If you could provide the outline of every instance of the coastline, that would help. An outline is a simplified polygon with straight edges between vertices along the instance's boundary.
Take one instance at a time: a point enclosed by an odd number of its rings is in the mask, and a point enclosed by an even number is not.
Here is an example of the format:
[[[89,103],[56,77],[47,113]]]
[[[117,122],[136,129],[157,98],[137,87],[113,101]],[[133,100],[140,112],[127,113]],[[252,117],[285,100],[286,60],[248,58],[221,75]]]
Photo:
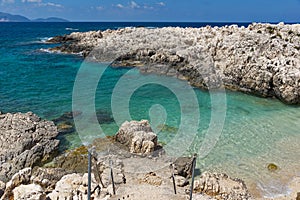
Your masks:
[[[174,199],[186,199],[190,184],[186,183],[186,180],[190,181],[191,158],[186,157],[172,158],[164,155],[164,150],[157,142],[157,136],[153,133],[148,120],[125,122],[114,137],[101,138],[94,140],[92,145],[95,149],[95,157],[93,175],[93,189],[99,184],[98,173],[104,178],[106,186],[94,194],[95,199],[115,199],[119,198],[140,199],[149,199],[148,197],[155,195],[169,199],[170,195]],[[45,146],[51,146],[52,142],[56,146],[46,151],[48,154],[39,154],[43,149],[29,146],[25,152],[31,151],[35,153],[28,153],[30,154],[40,156],[37,160],[34,156],[27,157],[28,160],[24,166],[10,173],[9,177],[5,179],[0,178],[0,195],[5,199],[14,195],[20,198],[24,195],[28,197],[36,198],[35,194],[41,199],[48,197],[51,199],[72,197],[75,198],[82,198],[86,195],[87,165],[87,151],[88,147],[83,146],[73,150],[67,151],[60,155],[55,157],[51,162],[44,165],[39,162],[39,160],[49,160],[49,154],[56,153],[58,142],[52,138],[57,136],[57,129],[52,122],[42,120],[37,116],[30,112],[25,114],[19,113],[14,114],[8,113],[0,115],[1,130],[8,133],[21,134],[25,131],[30,130],[28,134],[34,135],[33,139],[39,147],[39,136],[43,136],[43,123],[46,124],[46,133],[50,135],[49,142],[45,142]],[[197,174],[194,187],[194,199],[266,199],[258,193],[248,193],[253,190],[251,185],[246,185],[243,180],[236,178],[232,178],[226,174],[211,172],[201,172],[201,174]],[[287,193],[277,196],[269,196],[268,199],[282,200],[287,199],[293,199],[297,197],[300,182],[299,175],[292,180],[285,176],[286,184],[288,189]],[[118,194],[114,196],[109,180],[110,160],[113,160]],[[170,179],[171,170],[168,165],[175,164],[176,168],[175,178],[178,194],[172,196],[172,182]],[[20,154],[18,160],[22,160],[22,156],[26,156],[23,151],[19,152],[17,148],[15,154]],[[12,117],[15,124],[11,128],[7,125]],[[1,145],[11,145],[12,142],[1,141]],[[70,113],[69,117],[81,115],[79,113]],[[61,129],[58,134],[64,134]],[[7,165],[5,160],[2,166]],[[11,155],[4,153],[5,157]],[[11,169],[15,170],[15,164]],[[8,175],[7,172],[0,173]],[[146,191],[140,192],[141,189]],[[76,184],[72,184],[75,180]]]
[[[57,43],[61,45],[50,49],[52,52],[81,53],[86,59],[101,62],[112,62],[112,66],[133,67],[138,67],[142,73],[153,73],[175,77],[186,80],[193,86],[205,89],[216,89],[225,87],[230,90],[235,90],[264,97],[275,97],[288,104],[300,104],[299,82],[300,78],[300,25],[270,24],[253,23],[246,27],[239,27],[235,25],[220,27],[185,28],[169,27],[153,29],[141,28],[127,28],[115,30],[93,31],[81,33],[75,32],[68,35],[53,37],[48,43]]]
[[[85,199],[87,191],[87,152],[93,145],[93,159],[92,178],[93,198],[98,200],[122,198],[135,199],[148,199],[154,197],[166,199],[187,199],[190,186],[189,182],[192,174],[192,158],[186,157],[172,158],[165,155],[163,149],[157,142],[157,136],[153,133],[149,123],[147,120],[124,122],[115,136],[111,137],[97,139],[89,146],[83,146],[74,150],[68,151],[57,157],[50,163],[44,165],[36,161],[43,160],[49,157],[48,155],[40,155],[44,150],[29,146],[24,152],[30,152],[34,151],[33,155],[41,156],[38,160],[33,156],[27,156],[21,151],[17,149],[13,149],[13,154],[19,156],[18,161],[23,160],[23,155],[27,160],[27,164],[16,170],[16,164],[12,165],[11,169],[15,171],[10,173],[0,171],[0,192],[1,200],[12,199],[57,199],[74,198]],[[210,199],[213,197],[224,199],[249,199],[250,195],[243,180],[231,178],[225,174],[203,173],[196,180],[193,192],[195,197],[199,196],[202,199]],[[27,127],[37,127],[32,129],[27,133],[35,136],[28,142],[40,144],[34,140],[45,133],[41,130],[45,128],[36,122],[46,123],[49,130],[49,134],[57,135],[57,129],[53,127],[54,122],[42,121],[37,116],[32,113],[21,114],[20,112],[15,114],[7,113],[0,116],[1,131],[7,133],[14,133],[13,137],[17,137],[27,131]],[[176,181],[177,189],[177,195],[172,190],[172,182],[169,175],[173,173]],[[111,173],[110,175],[113,166],[114,176],[114,183],[118,193],[116,196],[112,190]],[[11,145],[15,142],[1,141],[1,145]],[[16,125],[10,127],[6,125],[11,121],[11,116]],[[47,150],[48,154],[55,152],[57,148]],[[2,166],[9,164],[9,160],[4,159]],[[10,153],[0,152],[5,156],[10,156]],[[170,164],[174,165],[174,172],[170,168]],[[46,145],[52,144],[50,140]],[[3,175],[8,175],[3,180]],[[19,126],[21,122],[24,126]]]
[[[167,55],[167,60],[163,60],[161,56],[159,55],[166,55],[164,54],[159,54],[157,55],[159,59],[158,61],[156,60],[149,64],[149,61],[147,60],[149,56],[148,52],[144,55],[141,56],[143,57],[139,60],[136,59],[137,54],[134,54],[134,56],[130,54],[129,54],[124,57],[120,56],[122,57],[117,58],[113,64],[113,65],[117,67],[120,66],[126,67],[127,66],[135,66],[140,69],[141,73],[154,73],[171,76],[175,76],[182,79],[188,79],[179,73],[179,76],[175,70],[175,72],[171,70],[163,70],[166,68],[170,69],[170,65],[174,67],[174,66],[178,67],[177,64],[178,64],[180,68],[180,64],[178,63],[175,58],[175,65],[168,60],[170,55]],[[298,180],[296,176],[295,179],[292,184],[292,187],[294,187],[296,193],[296,189],[299,188],[297,184]],[[235,88],[230,88],[234,90],[240,90]],[[67,51],[63,53],[73,53]],[[195,85],[198,87],[203,88],[203,86],[199,86]],[[158,64],[159,66],[160,67],[156,68],[155,68]],[[291,198],[295,198],[295,196],[291,196]],[[255,94],[257,93],[253,93],[249,92],[251,94]],[[136,29],[134,28],[127,28],[130,29]],[[113,32],[108,35],[115,33]],[[150,52],[151,55],[153,52]],[[186,61],[182,61],[183,63]],[[293,183],[295,183],[295,187],[294,185]]]

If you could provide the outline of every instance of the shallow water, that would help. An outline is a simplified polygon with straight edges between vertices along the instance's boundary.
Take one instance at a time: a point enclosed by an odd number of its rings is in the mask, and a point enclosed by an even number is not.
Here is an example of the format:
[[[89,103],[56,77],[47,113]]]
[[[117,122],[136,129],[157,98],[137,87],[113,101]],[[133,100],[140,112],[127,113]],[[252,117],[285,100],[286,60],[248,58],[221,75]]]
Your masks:
[[[52,54],[39,50],[54,46],[42,43],[45,38],[60,34],[70,33],[69,27],[83,31],[100,28],[104,29],[117,26],[116,24],[103,26],[103,24],[63,23],[46,25],[38,23],[14,25],[0,23],[0,111],[5,112],[24,112],[31,111],[47,119],[55,119],[64,113],[72,110],[72,96],[77,73],[80,69],[84,78],[81,93],[74,92],[85,100],[91,100],[88,95],[95,94],[95,109],[92,104],[79,107],[73,106],[88,115],[96,109],[111,113],[116,121],[106,124],[101,124],[102,132],[97,132],[98,128],[92,115],[85,119],[87,126],[80,130],[78,134],[68,134],[64,136],[64,144],[68,148],[73,148],[100,136],[113,134],[118,130],[118,126],[125,120],[133,120],[149,119],[154,130],[158,134],[159,140],[165,147],[169,153],[179,156],[184,155],[199,154],[197,166],[201,171],[210,170],[227,173],[232,176],[244,179],[251,189],[265,196],[272,196],[287,193],[286,183],[295,175],[300,175],[300,165],[299,161],[300,153],[299,145],[300,141],[300,107],[286,105],[275,99],[266,99],[235,92],[220,93],[203,91],[190,88],[187,83],[173,78],[154,75],[142,75],[136,69],[110,68],[105,64],[83,63],[81,56]],[[103,75],[95,91],[90,87],[103,71]],[[274,172],[268,171],[267,166],[271,162],[280,168]]]

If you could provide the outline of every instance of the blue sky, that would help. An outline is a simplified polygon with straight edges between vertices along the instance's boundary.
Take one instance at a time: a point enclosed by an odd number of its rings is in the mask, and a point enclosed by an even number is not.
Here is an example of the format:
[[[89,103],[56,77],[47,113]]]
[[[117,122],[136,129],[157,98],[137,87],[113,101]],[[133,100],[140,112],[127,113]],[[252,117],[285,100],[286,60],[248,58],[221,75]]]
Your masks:
[[[184,0],[95,0],[0,0],[0,12],[6,12],[14,14],[20,14],[32,19],[42,17],[53,17],[51,16],[61,17],[73,21],[176,21],[209,22],[217,21],[220,22],[248,22],[252,21],[261,22],[277,22],[281,21],[288,22],[300,22],[300,0]]]

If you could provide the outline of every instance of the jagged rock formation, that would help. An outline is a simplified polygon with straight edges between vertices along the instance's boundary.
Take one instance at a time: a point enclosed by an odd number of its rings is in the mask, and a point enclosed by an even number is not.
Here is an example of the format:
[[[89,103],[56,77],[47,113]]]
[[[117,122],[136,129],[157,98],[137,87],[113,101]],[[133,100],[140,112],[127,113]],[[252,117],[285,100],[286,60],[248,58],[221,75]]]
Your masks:
[[[12,196],[13,198],[13,190],[17,187],[21,185],[25,185],[30,183],[30,179],[32,170],[31,168],[24,168],[12,176],[11,180],[9,180],[6,184],[3,196],[2,195],[1,200],[11,199]]]
[[[116,140],[129,148],[129,152],[143,155],[152,153],[157,147],[157,136],[152,130],[148,121],[147,120],[144,120],[140,121],[135,121],[127,122],[127,121],[123,123],[116,135]]]
[[[53,158],[53,157],[58,149],[59,141],[55,139],[58,133],[56,127],[53,122],[42,120],[36,115],[30,112],[24,114],[20,113],[10,114],[12,113],[3,114],[0,113],[0,180],[7,182],[11,178],[13,174],[26,167],[30,167],[41,164]]]
[[[69,53],[81,53],[91,59],[103,62],[110,62],[114,61],[113,65],[120,66],[135,66],[145,73],[156,73],[176,77],[187,80],[193,85],[201,88],[212,89],[224,87],[266,97],[276,97],[286,103],[293,104],[300,104],[300,24],[286,25],[282,23],[276,25],[254,23],[245,28],[236,26],[192,28],[176,28],[170,27],[154,29],[140,28],[126,28],[117,30],[95,31],[84,33],[73,33],[69,35],[55,37],[48,42],[58,42],[63,44],[51,50]]]
[[[210,173],[204,172],[199,179],[200,180],[195,181],[194,190],[194,192],[199,193],[206,194],[213,197],[217,199],[227,199],[238,200],[249,199],[250,197],[249,193],[246,186],[243,181],[242,181],[238,179],[233,179],[226,175],[227,174],[222,174]]]

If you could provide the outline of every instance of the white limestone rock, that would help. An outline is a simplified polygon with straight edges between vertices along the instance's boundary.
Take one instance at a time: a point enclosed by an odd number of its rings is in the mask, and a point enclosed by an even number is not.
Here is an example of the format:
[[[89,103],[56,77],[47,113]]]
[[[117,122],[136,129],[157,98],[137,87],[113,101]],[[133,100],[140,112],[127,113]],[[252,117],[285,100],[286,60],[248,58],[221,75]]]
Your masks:
[[[148,121],[147,120],[144,120],[140,121],[133,121],[129,122],[127,121],[123,123],[116,135],[116,140],[122,144],[123,144],[128,147],[130,152],[138,154],[145,155],[149,154],[153,152],[157,146],[157,137],[155,133],[153,133],[153,132]]]

